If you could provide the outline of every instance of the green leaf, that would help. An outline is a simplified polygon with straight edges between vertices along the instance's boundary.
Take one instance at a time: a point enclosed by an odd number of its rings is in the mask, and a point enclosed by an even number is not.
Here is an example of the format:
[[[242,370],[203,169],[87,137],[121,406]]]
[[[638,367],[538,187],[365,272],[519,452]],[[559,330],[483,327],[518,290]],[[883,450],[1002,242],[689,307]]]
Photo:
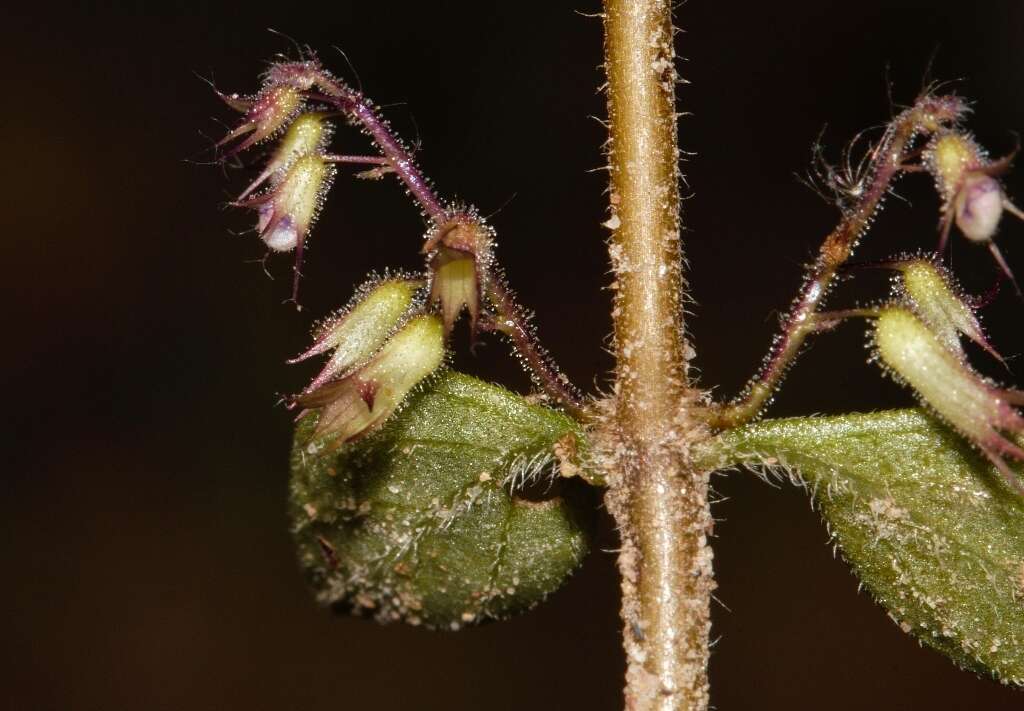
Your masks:
[[[574,504],[582,484],[551,476],[557,442],[572,449],[582,444],[578,425],[562,413],[532,404],[510,392],[458,373],[444,372],[420,389],[380,432],[356,444],[328,453],[322,442],[310,439],[316,420],[311,414],[298,423],[292,457],[291,514],[301,562],[320,601],[386,621],[401,620],[414,624],[455,629],[467,623],[502,617],[530,608],[560,586],[583,559],[589,544],[581,506]],[[536,492],[528,497],[522,486],[533,481]]]
[[[831,530],[858,576],[901,628],[945,654],[962,667],[990,674],[1007,684],[1024,685],[1024,500],[1008,486],[995,468],[940,422],[917,409],[863,415],[766,421],[725,433],[704,445],[699,457],[709,470],[742,463],[801,477],[815,495]]]

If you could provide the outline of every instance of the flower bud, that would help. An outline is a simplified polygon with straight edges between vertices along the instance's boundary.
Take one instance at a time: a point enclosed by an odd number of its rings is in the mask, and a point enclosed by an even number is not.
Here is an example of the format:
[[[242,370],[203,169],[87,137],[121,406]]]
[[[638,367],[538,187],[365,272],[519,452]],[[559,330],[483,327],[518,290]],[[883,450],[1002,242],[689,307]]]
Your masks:
[[[879,312],[874,331],[874,344],[877,357],[898,381],[914,389],[925,404],[950,425],[977,446],[1011,483],[1020,489],[1016,476],[1002,458],[1007,456],[1024,461],[1024,450],[1004,434],[1016,439],[1024,435],[1024,420],[1011,405],[1024,403],[1024,393],[1000,389],[972,370],[961,354],[950,350],[917,315],[902,307],[885,307]]]
[[[366,434],[381,426],[402,402],[412,389],[441,365],[445,356],[443,323],[436,315],[419,315],[410,319],[393,335],[370,361],[345,377],[297,397],[295,402],[304,408],[318,410],[319,418],[313,435],[317,438],[329,438],[337,446]]]
[[[245,113],[242,123],[223,138],[215,145],[219,146],[247,134],[252,134],[229,151],[228,155],[234,155],[265,139],[273,136],[285,127],[299,112],[304,102],[302,94],[293,87],[285,85],[271,86],[264,87],[253,99],[242,99],[220,95],[230,106]]]
[[[307,233],[321,204],[322,198],[329,188],[335,169],[317,154],[307,154],[296,159],[280,182],[272,190],[255,198],[235,203],[240,206],[255,207],[258,211],[257,228],[264,243],[274,251],[288,251],[302,247]]]
[[[936,262],[923,258],[895,264],[900,273],[900,292],[912,303],[917,314],[948,349],[957,354],[961,354],[960,335],[965,335],[1000,361],[1003,359],[989,343],[973,310],[959,294],[950,274]]]
[[[477,320],[480,315],[487,271],[490,266],[493,232],[471,214],[459,214],[437,228],[428,237],[422,251],[431,254],[429,261],[432,274],[429,301],[440,304],[443,317],[446,337],[450,333],[459,315],[464,308],[470,313],[471,330],[475,335]]]
[[[1003,211],[1005,198],[1000,184],[995,178],[982,174],[972,173],[966,176],[953,204],[955,223],[965,237],[973,242],[988,243],[995,236]]]
[[[326,114],[319,112],[308,112],[300,115],[291,123],[261,174],[245,190],[237,200],[243,199],[267,180],[271,179],[272,184],[279,183],[287,173],[288,168],[300,157],[307,154],[320,153],[330,134],[330,124],[325,120]]]
[[[936,135],[926,148],[924,156],[924,164],[932,174],[936,182],[936,187],[941,196],[947,203],[951,202],[959,191],[967,172],[980,169],[984,164],[983,152],[980,146],[968,136],[952,131],[943,131]]]
[[[353,305],[324,322],[316,331],[314,345],[287,363],[294,364],[329,351],[334,351],[321,373],[303,390],[306,394],[366,363],[381,347],[401,323],[415,303],[416,292],[423,286],[423,281],[399,278],[380,282],[368,289],[364,286],[357,294]]]

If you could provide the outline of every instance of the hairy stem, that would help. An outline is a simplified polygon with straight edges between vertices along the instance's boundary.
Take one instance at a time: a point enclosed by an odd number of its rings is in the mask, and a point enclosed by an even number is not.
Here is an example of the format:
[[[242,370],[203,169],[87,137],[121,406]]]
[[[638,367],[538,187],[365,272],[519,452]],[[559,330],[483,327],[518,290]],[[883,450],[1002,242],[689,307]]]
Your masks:
[[[698,710],[708,707],[707,673],[710,595],[714,586],[707,537],[711,527],[706,474],[695,470],[689,462],[689,445],[704,434],[691,415],[700,394],[691,390],[687,378],[681,303],[684,297],[680,234],[673,31],[670,0],[605,0],[605,64],[608,77],[609,147],[613,236],[609,249],[615,276],[614,341],[616,360],[616,395],[609,422],[614,444],[610,452],[608,506],[617,521],[622,541],[618,564],[622,578],[622,611],[627,668],[625,696],[627,709]]]
[[[447,211],[416,164],[409,152],[383,119],[379,116],[372,103],[358,91],[339,81],[325,78],[321,79],[322,87],[328,96],[322,97],[331,103],[367,132],[411,195],[415,198],[426,216],[436,223],[445,220]]]
[[[714,428],[727,429],[746,423],[758,416],[781,382],[787,370],[796,358],[807,336],[819,330],[820,323],[814,317],[835,279],[837,272],[851,256],[858,240],[866,231],[895,179],[908,167],[904,162],[911,157],[914,139],[918,134],[933,132],[943,125],[957,121],[964,111],[963,103],[955,97],[925,94],[910,108],[893,119],[882,138],[871,152],[864,186],[856,203],[846,214],[838,226],[826,237],[798,295],[783,322],[783,330],[758,373],[740,399],[715,411],[708,423]]]
[[[522,358],[527,370],[546,393],[566,409],[569,414],[581,420],[584,415],[583,400],[578,390],[552,361],[545,351],[537,342],[531,332],[527,317],[500,275],[495,272],[488,280],[488,297],[495,310],[494,329],[506,334]]]

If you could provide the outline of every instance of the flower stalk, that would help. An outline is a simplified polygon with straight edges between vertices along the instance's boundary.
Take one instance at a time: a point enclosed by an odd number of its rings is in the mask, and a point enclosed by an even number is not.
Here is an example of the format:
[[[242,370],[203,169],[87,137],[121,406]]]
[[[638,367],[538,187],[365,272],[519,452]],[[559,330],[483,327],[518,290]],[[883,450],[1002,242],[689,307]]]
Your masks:
[[[814,316],[827,295],[839,270],[851,256],[860,237],[866,232],[895,180],[906,170],[920,168],[907,163],[913,156],[915,139],[922,134],[931,135],[957,123],[967,112],[965,103],[956,96],[925,93],[914,105],[893,119],[877,145],[872,149],[864,177],[854,185],[846,186],[846,192],[858,196],[853,206],[845,210],[843,220],[825,239],[802,287],[788,314],[783,320],[783,329],[760,370],[739,399],[716,410],[709,419],[709,424],[716,429],[727,429],[741,425],[756,418],[771,398],[801,349],[806,338],[817,330]]]

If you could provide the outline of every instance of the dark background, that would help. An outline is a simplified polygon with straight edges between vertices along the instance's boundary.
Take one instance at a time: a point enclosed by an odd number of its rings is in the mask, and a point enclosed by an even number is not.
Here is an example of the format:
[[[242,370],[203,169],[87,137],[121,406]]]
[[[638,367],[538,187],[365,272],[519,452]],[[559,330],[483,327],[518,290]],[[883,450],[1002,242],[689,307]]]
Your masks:
[[[601,31],[597,3],[232,3],[176,7],[171,3],[18,4],[5,12],[2,135],[4,314],[2,361],[9,441],[3,478],[0,698],[9,709],[619,709],[622,671],[613,555],[600,551],[546,606],[515,620],[450,635],[331,616],[312,602],[297,571],[285,515],[290,420],[275,394],[297,390],[314,371],[281,363],[304,347],[311,319],[344,302],[369,270],[418,265],[419,218],[395,184],[354,181],[343,170],[312,238],[301,314],[286,304],[290,258],[273,259],[268,281],[258,261],[262,253],[248,216],[223,207],[249,174],[201,165],[230,115],[194,71],[228,91],[252,91],[264,61],[290,44],[264,29],[272,26],[317,49],[327,65],[351,79],[339,45],[400,132],[422,139],[421,162],[445,195],[465,198],[490,214],[501,237],[500,256],[524,302],[536,308],[540,335],[577,383],[607,384],[608,304],[604,220],[602,157]],[[1024,129],[1023,5],[1016,0],[982,2],[728,3],[694,0],[678,8],[683,76],[681,138],[692,199],[683,206],[693,298],[690,320],[702,381],[724,397],[735,393],[755,367],[800,280],[801,266],[836,219],[836,210],[798,183],[820,129],[832,157],[855,132],[888,118],[887,75],[898,103],[913,100],[934,53],[934,78],[965,79],[955,89],[978,102],[971,126],[996,155],[1012,147],[1011,129]],[[1024,700],[1018,693],[960,671],[898,630],[856,585],[803,494],[741,475],[717,478],[716,596],[712,695],[718,709],[1011,709]],[[866,364],[862,326],[850,325],[822,339],[793,373],[771,413],[777,416],[906,405],[912,400]],[[937,202],[926,177],[899,185],[915,208],[892,200],[858,257],[869,258],[934,244]],[[993,341],[1010,357],[1023,349],[1019,303],[1007,290],[987,314]],[[469,371],[523,389],[527,381],[499,342],[458,361]],[[956,268],[969,288],[983,291],[994,279],[987,254],[954,237]],[[885,278],[865,274],[831,301],[847,305],[885,294]],[[1024,274],[1023,224],[1007,224],[1001,242],[1010,262]],[[355,131],[340,130],[338,149],[366,150]],[[1024,198],[1024,180],[1013,174],[1007,189]],[[598,547],[616,546],[606,521]]]

